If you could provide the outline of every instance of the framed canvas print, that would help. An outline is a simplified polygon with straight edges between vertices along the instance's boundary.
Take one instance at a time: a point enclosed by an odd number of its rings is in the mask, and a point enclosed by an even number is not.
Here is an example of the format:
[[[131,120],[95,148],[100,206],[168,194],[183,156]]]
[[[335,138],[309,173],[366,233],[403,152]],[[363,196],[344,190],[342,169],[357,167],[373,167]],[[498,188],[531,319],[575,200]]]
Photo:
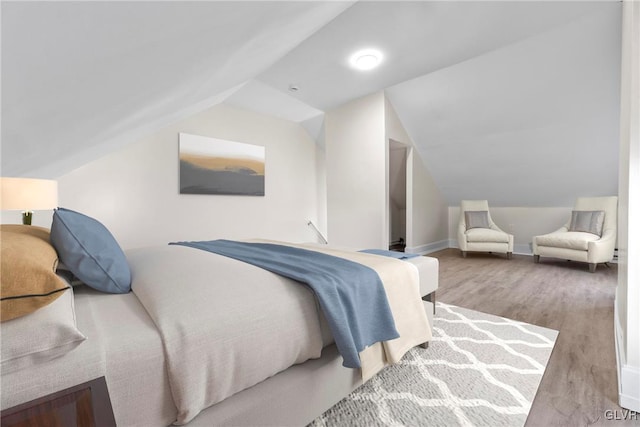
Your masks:
[[[249,144],[202,136],[179,133],[180,182],[180,194],[207,194],[265,196],[265,147]]]

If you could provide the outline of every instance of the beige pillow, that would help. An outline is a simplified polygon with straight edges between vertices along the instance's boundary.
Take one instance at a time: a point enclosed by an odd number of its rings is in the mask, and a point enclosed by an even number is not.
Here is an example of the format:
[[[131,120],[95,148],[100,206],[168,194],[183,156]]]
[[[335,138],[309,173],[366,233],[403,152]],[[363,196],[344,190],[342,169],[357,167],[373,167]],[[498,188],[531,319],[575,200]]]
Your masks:
[[[2,343],[0,347],[0,371],[2,375],[18,370],[28,368],[36,364],[45,362],[54,358],[62,356],[82,343],[87,338],[76,328],[76,323],[73,292],[69,286],[65,291],[58,293],[59,298],[48,305],[27,316],[24,316],[1,323],[0,328]]]
[[[24,225],[2,224],[0,228],[0,318],[2,322],[29,314],[49,304],[58,298],[68,286],[55,272],[58,260],[56,251],[49,241],[49,232],[46,228]]]

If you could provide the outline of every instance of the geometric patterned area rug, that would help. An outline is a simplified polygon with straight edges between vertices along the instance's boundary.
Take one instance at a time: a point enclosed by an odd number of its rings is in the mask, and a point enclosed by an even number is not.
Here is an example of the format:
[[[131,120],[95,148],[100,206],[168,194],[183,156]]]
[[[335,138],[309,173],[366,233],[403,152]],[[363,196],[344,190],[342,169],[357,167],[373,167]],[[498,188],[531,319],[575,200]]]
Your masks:
[[[433,339],[426,350],[418,347],[409,351],[398,364],[389,366],[311,423],[312,427],[331,426],[523,426],[525,422],[557,337],[558,331],[438,302],[434,320]]]

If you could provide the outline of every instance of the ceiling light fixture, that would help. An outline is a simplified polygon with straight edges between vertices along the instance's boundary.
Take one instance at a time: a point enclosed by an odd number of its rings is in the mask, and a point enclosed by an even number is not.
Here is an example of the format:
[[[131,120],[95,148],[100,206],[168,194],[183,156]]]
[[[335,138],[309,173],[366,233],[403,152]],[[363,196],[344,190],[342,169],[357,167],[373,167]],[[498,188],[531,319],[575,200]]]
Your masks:
[[[378,66],[382,61],[383,56],[381,52],[375,49],[365,49],[357,52],[352,55],[350,59],[350,64],[355,68],[361,70],[370,70]]]

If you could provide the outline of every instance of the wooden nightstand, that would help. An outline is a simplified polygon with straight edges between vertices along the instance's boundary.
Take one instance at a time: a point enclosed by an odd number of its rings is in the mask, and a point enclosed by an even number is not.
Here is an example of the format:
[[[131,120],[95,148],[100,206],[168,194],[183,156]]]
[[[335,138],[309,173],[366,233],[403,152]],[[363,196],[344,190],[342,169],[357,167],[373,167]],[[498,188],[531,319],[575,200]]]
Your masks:
[[[38,426],[57,427],[112,427],[116,425],[105,379],[104,376],[81,384],[2,411],[1,416],[1,426],[6,427],[34,427]]]

